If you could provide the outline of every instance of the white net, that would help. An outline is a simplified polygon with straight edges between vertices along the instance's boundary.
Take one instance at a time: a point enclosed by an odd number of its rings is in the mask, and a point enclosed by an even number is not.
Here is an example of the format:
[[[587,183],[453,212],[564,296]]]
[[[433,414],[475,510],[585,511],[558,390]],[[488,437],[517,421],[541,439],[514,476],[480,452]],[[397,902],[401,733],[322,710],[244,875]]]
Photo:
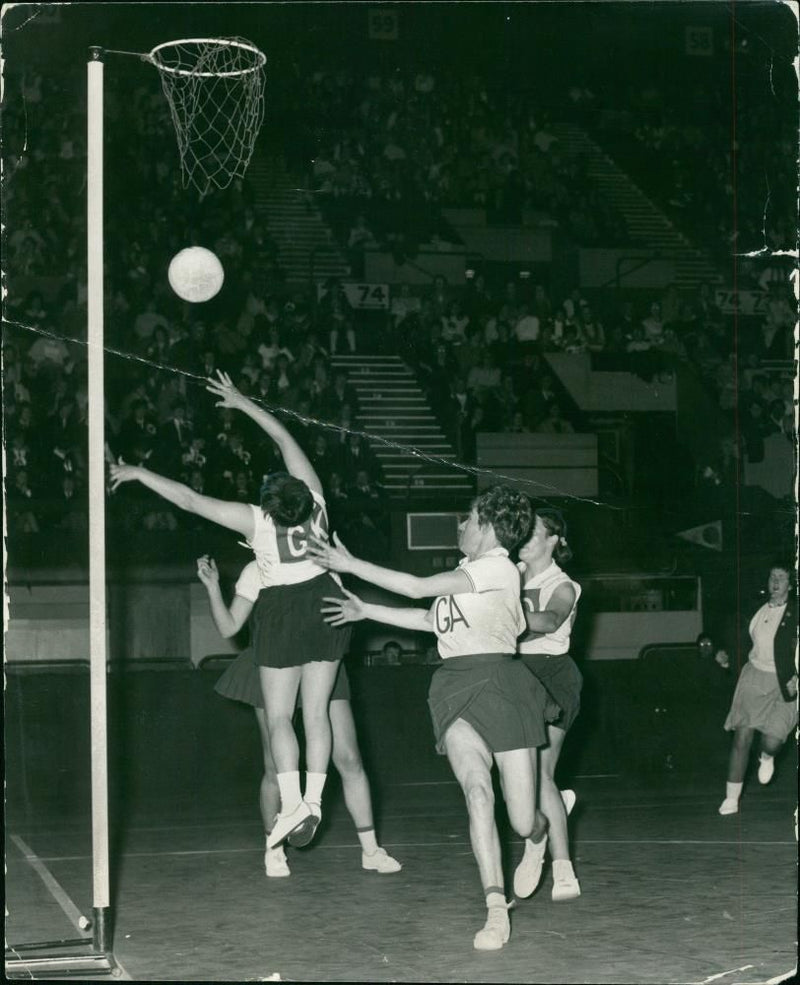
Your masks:
[[[236,177],[242,177],[247,169],[264,116],[264,55],[254,44],[242,38],[218,38],[214,39],[189,39],[158,45],[150,54],[149,59],[158,68],[176,130],[182,167],[183,187],[193,184],[203,195],[213,186],[224,188]]]

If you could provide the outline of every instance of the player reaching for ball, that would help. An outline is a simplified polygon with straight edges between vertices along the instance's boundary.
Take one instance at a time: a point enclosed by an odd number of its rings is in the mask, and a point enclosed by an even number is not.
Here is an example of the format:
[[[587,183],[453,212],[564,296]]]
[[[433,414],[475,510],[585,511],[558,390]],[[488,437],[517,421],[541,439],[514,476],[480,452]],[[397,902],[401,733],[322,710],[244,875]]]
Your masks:
[[[527,497],[508,486],[498,485],[479,494],[466,521],[459,526],[458,543],[464,557],[456,570],[423,578],[377,566],[354,557],[340,543],[330,544],[316,538],[311,553],[324,567],[351,574],[388,590],[416,599],[437,596],[430,608],[397,608],[365,603],[352,593],[326,599],[325,616],[335,626],[366,618],[405,628],[436,633],[442,664],[432,678],[428,700],[438,752],[446,755],[464,794],[469,818],[471,845],[478,867],[487,910],[485,925],[474,936],[474,947],[479,950],[498,950],[509,940],[510,928],[499,837],[495,818],[492,768],[496,765],[511,827],[524,838],[541,843],[546,835],[546,819],[536,808],[536,776],[532,751],[547,741],[545,721],[556,717],[558,710],[539,681],[515,656],[517,637],[526,629],[520,597],[520,575],[508,555],[530,530],[531,508]]]
[[[399,872],[402,866],[377,844],[369,784],[361,758],[350,700],[350,690],[346,669],[342,663],[339,669],[329,706],[332,735],[332,759],[340,775],[345,803],[355,825],[362,852],[362,869],[385,874]],[[260,789],[260,806],[266,834],[271,833],[280,800],[259,678],[252,648],[248,647],[240,653],[217,681],[214,690],[225,697],[250,705],[254,710],[261,738],[264,768]],[[219,632],[226,638],[234,636],[250,617],[261,589],[261,581],[257,562],[251,561],[240,573],[230,607],[225,604],[221,593],[217,565],[211,557],[203,556],[197,560],[197,573],[208,594],[212,617]],[[283,845],[265,851],[265,869],[267,877],[288,877],[290,873]]]
[[[124,482],[138,481],[176,506],[243,535],[256,557],[262,588],[254,604],[252,620],[253,647],[260,678],[270,742],[280,794],[280,812],[267,842],[272,849],[291,835],[291,843],[300,848],[311,841],[321,818],[321,799],[331,753],[331,731],[328,708],[341,659],[349,645],[350,629],[328,626],[320,612],[324,598],[340,588],[331,575],[311,558],[307,548],[312,535],[325,540],[328,535],[328,519],[320,481],[311,463],[290,433],[276,418],[239,392],[225,373],[218,371],[218,379],[208,379],[206,390],[220,398],[216,405],[244,412],[276,442],[288,471],[269,474],[262,485],[259,505],[228,502],[199,494],[187,486],[125,462],[109,466],[113,492]],[[292,721],[299,691],[302,697],[306,768],[305,789],[301,793],[298,742]]]

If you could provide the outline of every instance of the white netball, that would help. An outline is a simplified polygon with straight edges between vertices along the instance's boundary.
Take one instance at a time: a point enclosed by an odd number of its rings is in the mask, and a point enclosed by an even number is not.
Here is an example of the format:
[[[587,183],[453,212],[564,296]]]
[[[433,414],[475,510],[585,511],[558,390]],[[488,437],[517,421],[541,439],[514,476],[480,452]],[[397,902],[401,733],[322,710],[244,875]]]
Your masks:
[[[224,283],[224,269],[217,255],[204,247],[192,246],[179,251],[171,260],[168,270],[168,280],[175,293],[185,301],[196,303],[208,301],[218,293]]]

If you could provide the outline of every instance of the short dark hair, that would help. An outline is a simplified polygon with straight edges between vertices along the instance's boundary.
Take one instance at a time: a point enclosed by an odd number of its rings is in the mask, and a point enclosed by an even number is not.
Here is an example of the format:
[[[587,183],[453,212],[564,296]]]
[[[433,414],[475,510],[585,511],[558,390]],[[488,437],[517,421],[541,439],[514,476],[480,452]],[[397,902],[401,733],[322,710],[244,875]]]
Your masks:
[[[491,524],[500,545],[510,551],[520,543],[530,530],[532,514],[530,502],[527,496],[508,485],[496,485],[486,490],[478,496],[474,502],[480,526]]]
[[[310,517],[314,503],[312,494],[305,482],[284,472],[270,473],[265,479],[260,489],[260,506],[265,515],[270,516],[276,524],[287,527],[296,526],[303,523]]]
[[[769,572],[776,569],[783,571],[788,575],[790,586],[794,586],[797,580],[796,566],[790,562],[787,558],[784,557],[772,558],[769,568]]]

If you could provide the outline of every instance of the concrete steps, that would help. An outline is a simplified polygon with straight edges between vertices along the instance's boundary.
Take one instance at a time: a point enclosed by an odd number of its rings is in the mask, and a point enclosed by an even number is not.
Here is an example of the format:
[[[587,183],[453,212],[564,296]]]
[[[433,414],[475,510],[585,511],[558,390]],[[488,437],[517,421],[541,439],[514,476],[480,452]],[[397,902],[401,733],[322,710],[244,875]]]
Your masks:
[[[578,126],[561,123],[556,131],[561,143],[569,152],[583,154],[587,157],[589,174],[597,183],[604,197],[623,214],[632,238],[636,245],[671,254],[676,257],[676,285],[679,290],[692,290],[704,282],[722,284],[722,276],[707,254],[697,248],[689,241],[616,163]]]
[[[261,156],[252,160],[249,171],[255,192],[256,209],[265,214],[270,232],[279,246],[279,261],[290,287],[303,287],[312,282],[330,277],[349,277],[350,268],[322,217],[298,182],[287,172],[282,158]]]
[[[439,425],[413,372],[396,356],[356,355],[332,356],[332,367],[346,369],[349,383],[355,388],[360,406],[357,422],[359,429],[370,436],[370,447],[380,462],[384,477],[385,488],[392,498],[405,500],[410,493],[428,498],[469,497],[475,487],[471,473],[457,468],[455,452]]]

